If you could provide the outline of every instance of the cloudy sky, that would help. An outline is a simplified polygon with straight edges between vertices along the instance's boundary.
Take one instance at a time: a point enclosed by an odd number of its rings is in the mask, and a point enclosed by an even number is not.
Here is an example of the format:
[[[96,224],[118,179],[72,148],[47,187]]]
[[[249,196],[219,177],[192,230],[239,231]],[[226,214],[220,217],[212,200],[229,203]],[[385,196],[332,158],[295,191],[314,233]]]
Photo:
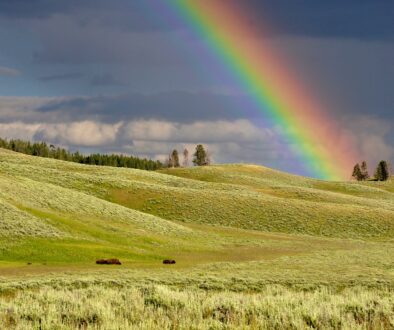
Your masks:
[[[158,0],[0,0],[0,137],[42,140],[85,152],[119,152],[163,159],[171,149],[203,143],[207,145],[216,163],[252,162],[298,173],[302,171],[275,129],[264,125],[251,109],[245,109],[249,96],[237,83],[209,50],[203,51],[205,42],[193,34],[189,27],[158,5]],[[361,156],[374,164],[381,159],[394,160],[394,1],[390,0],[274,0],[249,0],[251,19],[268,21],[271,28],[265,42],[290,59],[293,70],[302,76],[306,88],[321,102],[329,105],[330,115],[354,141],[354,147]]]

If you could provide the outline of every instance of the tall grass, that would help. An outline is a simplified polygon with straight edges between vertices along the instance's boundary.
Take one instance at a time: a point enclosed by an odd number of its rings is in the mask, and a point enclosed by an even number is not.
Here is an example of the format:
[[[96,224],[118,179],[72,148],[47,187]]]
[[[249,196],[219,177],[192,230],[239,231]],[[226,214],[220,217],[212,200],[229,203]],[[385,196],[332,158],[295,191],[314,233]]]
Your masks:
[[[343,329],[392,329],[394,325],[394,292],[387,289],[368,289],[360,287],[349,288],[339,291],[324,287],[311,290],[294,290],[279,286],[269,286],[259,293],[219,291],[208,291],[196,289],[180,289],[160,285],[120,287],[119,288],[100,285],[95,285],[83,288],[55,289],[51,287],[43,287],[34,291],[18,291],[0,297],[0,321],[4,327],[15,329],[168,329]]]

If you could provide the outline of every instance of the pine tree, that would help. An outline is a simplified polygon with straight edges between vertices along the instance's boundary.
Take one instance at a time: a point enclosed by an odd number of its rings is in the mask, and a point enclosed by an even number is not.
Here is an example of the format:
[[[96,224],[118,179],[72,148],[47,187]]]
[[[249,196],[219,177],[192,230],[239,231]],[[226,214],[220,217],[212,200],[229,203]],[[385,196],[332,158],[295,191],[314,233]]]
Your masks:
[[[361,164],[361,180],[365,180],[369,179],[370,176],[369,175],[366,161],[363,161]]]
[[[352,177],[358,181],[361,181],[362,179],[362,173],[360,165],[357,163],[354,167],[352,175]]]
[[[178,151],[175,149],[174,149],[171,156],[172,160],[172,166],[175,167],[180,167],[179,156]]]
[[[173,158],[172,159],[172,154],[169,154],[169,156],[167,162],[167,167],[170,168],[174,167]]]
[[[53,158],[68,161],[84,164],[121,167],[138,168],[148,170],[155,170],[160,168],[164,165],[160,161],[156,161],[130,156],[118,155],[114,154],[110,155],[104,154],[93,154],[85,156],[78,152],[72,153],[66,149],[57,147],[52,144],[49,145],[44,142],[34,142],[34,143],[17,139],[13,139],[9,140],[0,138],[0,147],[29,155],[49,158]]]
[[[386,161],[382,160],[383,161],[380,161],[377,167],[375,174],[375,179],[378,181],[386,181],[389,179],[390,175],[388,163]]]
[[[199,166],[201,166],[208,165],[207,154],[202,144],[200,144],[196,146],[196,147],[193,160],[194,165]]]

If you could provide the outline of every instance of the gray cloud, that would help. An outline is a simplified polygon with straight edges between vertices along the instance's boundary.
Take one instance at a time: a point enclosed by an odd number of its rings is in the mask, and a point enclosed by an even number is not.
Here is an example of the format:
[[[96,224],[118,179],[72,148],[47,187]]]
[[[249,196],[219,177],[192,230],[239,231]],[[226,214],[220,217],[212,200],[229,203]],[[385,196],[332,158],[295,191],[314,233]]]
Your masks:
[[[38,139],[47,139],[66,146],[107,151],[129,152],[161,158],[171,147],[203,142],[213,151],[215,161],[245,161],[269,164],[285,169],[291,168],[294,161],[274,132],[261,128],[262,117],[247,95],[242,94],[242,87],[232,75],[225,72],[223,62],[213,59],[201,40],[187,29],[188,25],[172,16],[170,12],[157,10],[160,0],[111,1],[103,0],[22,0],[0,1],[0,35],[3,47],[0,60],[4,63],[18,63],[24,79],[1,79],[3,92],[13,95],[89,95],[85,96],[5,98],[0,96],[0,135]],[[390,0],[336,0],[328,1],[302,0],[249,0],[247,5],[251,7],[250,23],[258,27],[262,19],[272,29],[264,41],[266,46],[285,56],[297,80],[304,85],[308,95],[312,95],[322,103],[338,124],[337,137],[350,136],[356,149],[372,163],[382,158],[393,158],[394,135],[392,126],[394,95],[391,90],[394,83],[394,23],[393,18],[394,2]],[[19,70],[0,67],[0,76],[19,75]],[[130,89],[147,93],[124,92]],[[101,93],[105,96],[93,96]]]
[[[320,1],[312,0],[249,0],[248,4],[253,10],[255,16],[250,18],[251,24],[259,24],[262,14],[265,18],[264,24],[274,28],[270,33],[279,34],[284,34],[296,36],[305,36],[325,38],[350,38],[367,40],[394,40],[394,22],[392,18],[394,13],[394,2],[390,0],[382,0],[378,1],[372,0],[349,0],[345,1],[341,0]]]
[[[61,74],[56,74],[45,76],[44,76],[37,78],[41,81],[47,82],[54,81],[59,81],[70,80],[79,79],[83,77],[84,75],[81,73],[65,73]]]
[[[85,0],[81,1],[77,0],[62,0],[58,1],[46,0],[14,0],[10,1],[6,0],[2,0],[0,3],[0,15],[8,18],[25,19],[44,19],[52,16],[56,14],[64,13],[71,14],[83,9],[110,8],[105,4],[109,1],[101,0]],[[113,2],[119,2],[121,1],[113,0]]]
[[[132,63],[136,66],[140,65],[147,66],[175,66],[182,62],[182,57],[179,53],[180,48],[170,46],[175,42],[174,33],[166,31],[138,31],[120,30],[116,27],[109,25],[103,25],[95,21],[87,23],[82,19],[82,24],[75,16],[57,15],[48,19],[35,21],[28,24],[29,28],[39,37],[41,45],[40,49],[34,52],[34,60],[38,63],[51,63],[74,64],[83,63],[87,64],[98,63]]]
[[[273,165],[289,158],[285,151],[286,146],[281,143],[277,132],[271,129],[262,129],[256,126],[247,119],[228,121],[200,121],[192,123],[186,123],[152,120],[139,120],[109,124],[92,121],[78,121],[70,123],[38,123],[34,124],[18,122],[0,123],[0,136],[11,138],[23,138],[33,140],[43,140],[63,146],[85,150],[115,151],[164,160],[169,151],[176,147],[181,149],[187,146],[190,150],[198,143],[204,143],[212,153],[215,161],[222,162],[235,162],[252,160],[251,155],[258,152],[258,162]]]
[[[0,66],[0,76],[17,76],[21,74],[21,72],[20,71],[13,68],[6,67],[2,66]]]
[[[190,122],[198,120],[212,120],[244,118],[250,115],[247,109],[242,110],[241,105],[248,105],[248,97],[244,95],[224,95],[208,93],[168,92],[167,93],[145,94],[133,93],[115,96],[81,97],[59,99],[55,99],[43,105],[35,110],[38,114],[50,116],[54,116],[63,120],[83,120],[91,118],[98,118],[104,122],[115,122],[121,120],[142,119],[158,119],[185,122]]]
[[[345,1],[337,0],[326,1],[306,0],[299,1],[295,0],[249,0],[246,6],[250,9],[249,18],[250,23],[256,26],[260,25],[262,14],[266,25],[276,27],[269,32],[276,34],[287,34],[303,36],[326,37],[348,37],[360,39],[394,39],[394,25],[393,21],[394,3],[390,0],[349,0]],[[90,24],[93,20],[106,27],[115,27],[120,30],[138,31],[180,29],[182,25],[177,21],[175,16],[165,18],[165,6],[159,0],[135,0],[131,1],[115,0],[61,0],[57,1],[47,0],[13,0],[13,1],[0,1],[0,15],[8,18],[27,19],[45,19],[58,15],[66,15],[79,16],[82,24]],[[232,1],[239,4],[239,0],[221,0],[228,2]],[[170,20],[172,25],[165,21]]]
[[[113,74],[109,73],[105,73],[105,74],[96,75],[91,78],[90,84],[93,86],[126,86],[129,85],[120,79],[116,78]]]
[[[97,116],[96,103],[100,103],[101,98],[20,98],[0,97],[0,136],[46,141],[67,147],[84,151],[118,152],[150,157],[163,160],[171,149],[175,147],[181,150],[185,145],[192,149],[196,143],[203,143],[208,146],[216,162],[243,162],[258,163],[285,170],[290,170],[303,173],[296,159],[289,150],[294,147],[284,142],[279,129],[265,128],[244,117],[214,118],[211,114],[205,113],[206,119],[191,114],[183,121],[178,120],[180,116],[171,117],[171,115],[160,117],[159,111],[155,119],[149,111],[144,117],[142,110],[138,115],[124,115],[124,111],[117,114],[108,109],[108,116]],[[340,119],[337,135],[340,141],[342,135],[348,137],[355,151],[369,163],[371,168],[381,159],[394,160],[394,148],[392,142],[393,123],[377,117],[362,115],[355,117],[344,114]],[[70,103],[76,108],[71,112]],[[112,99],[106,106],[114,104]],[[78,109],[84,113],[80,114]]]
[[[354,117],[350,118],[346,116],[343,118],[346,123],[347,135],[350,136],[353,145],[357,146],[360,155],[364,157],[369,163],[374,165],[378,162],[383,159],[393,162],[394,160],[394,146],[390,140],[393,136],[394,126],[393,121],[389,121],[373,116],[362,115],[355,118]]]

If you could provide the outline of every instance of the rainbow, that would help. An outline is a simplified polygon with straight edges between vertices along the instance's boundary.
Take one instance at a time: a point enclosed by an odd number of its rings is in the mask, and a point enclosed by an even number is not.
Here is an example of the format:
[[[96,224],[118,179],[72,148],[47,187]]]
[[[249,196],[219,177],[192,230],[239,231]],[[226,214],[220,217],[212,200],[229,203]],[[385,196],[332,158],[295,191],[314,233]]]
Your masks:
[[[308,93],[303,89],[301,81],[293,76],[284,60],[264,43],[261,26],[255,27],[247,20],[251,13],[243,1],[219,0],[171,0],[167,2],[181,19],[187,23],[199,37],[206,41],[210,50],[214,52],[236,78],[242,88],[248,93],[259,110],[275,127],[279,128],[308,175],[325,180],[342,180],[349,179],[349,175],[356,158],[347,137],[342,132],[337,124],[327,116],[328,112]]]

